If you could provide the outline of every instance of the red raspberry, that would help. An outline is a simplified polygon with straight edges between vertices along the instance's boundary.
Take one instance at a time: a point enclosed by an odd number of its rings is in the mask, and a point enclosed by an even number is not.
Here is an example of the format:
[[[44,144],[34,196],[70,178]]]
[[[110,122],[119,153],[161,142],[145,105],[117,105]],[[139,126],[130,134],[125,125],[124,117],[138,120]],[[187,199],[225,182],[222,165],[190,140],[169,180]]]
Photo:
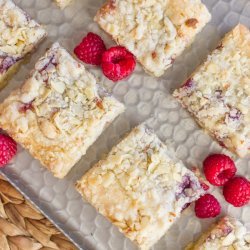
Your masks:
[[[106,49],[105,45],[103,41],[100,36],[91,32],[89,32],[83,39],[81,43],[77,46],[75,47],[74,52],[79,59],[84,62],[89,64],[96,65],[100,65],[101,63],[102,54],[103,54]]]
[[[220,214],[221,208],[221,207],[218,201],[213,195],[209,194],[206,194],[201,197],[195,202],[195,213],[198,218],[210,218],[215,217]]]
[[[0,134],[0,167],[2,167],[8,163],[15,155],[17,151],[17,146],[16,142],[13,139],[6,135],[2,134]]]
[[[214,154],[209,156],[204,160],[203,164],[203,168],[206,179],[212,184],[216,186],[222,186],[230,179],[234,176],[236,172],[236,168],[234,163],[232,159],[229,157],[223,154]]]
[[[104,74],[107,78],[115,82],[124,78],[125,78],[130,75],[133,71],[136,65],[136,62],[134,56],[125,48],[121,46],[115,46],[117,47],[112,47],[103,53],[101,66]]]
[[[225,198],[225,200],[231,204],[236,207],[240,207],[246,205],[250,200],[250,182],[245,178],[236,176],[227,182],[223,189],[223,194]]]

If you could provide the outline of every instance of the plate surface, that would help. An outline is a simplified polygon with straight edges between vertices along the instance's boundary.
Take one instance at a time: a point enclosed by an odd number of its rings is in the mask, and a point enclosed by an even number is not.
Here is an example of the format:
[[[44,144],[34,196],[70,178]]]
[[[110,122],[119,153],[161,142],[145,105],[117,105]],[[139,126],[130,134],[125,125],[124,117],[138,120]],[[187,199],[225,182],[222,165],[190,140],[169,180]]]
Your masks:
[[[105,249],[116,250],[125,249],[129,250],[136,249],[130,241],[126,239],[103,217],[97,213],[93,207],[81,199],[80,195],[74,190],[74,184],[85,172],[117,143],[122,136],[134,126],[145,120],[148,125],[154,128],[159,137],[176,151],[177,156],[189,167],[194,166],[201,166],[202,160],[211,152],[226,152],[199,128],[187,112],[183,110],[171,96],[173,89],[180,85],[197,66],[204,61],[209,52],[215,48],[220,38],[235,25],[240,22],[250,27],[250,0],[203,0],[212,14],[212,20],[198,36],[194,44],[177,59],[172,68],[168,70],[162,78],[157,79],[147,75],[138,64],[134,74],[127,80],[114,84],[103,77],[99,68],[86,66],[92,73],[100,79],[100,83],[112,92],[114,96],[125,104],[127,108],[125,114],[119,117],[102,135],[64,180],[56,179],[25,151],[21,148],[12,164],[1,171],[27,198],[32,201],[81,249]],[[57,40],[71,52],[75,46],[88,31],[96,32],[102,36],[108,45],[113,45],[111,40],[93,21],[94,15],[104,1],[98,0],[75,0],[71,6],[62,11],[53,4],[51,0],[15,0],[15,2],[39,22],[46,26],[49,34],[47,39],[31,57],[0,94],[0,102],[4,99],[13,88],[21,85],[36,61],[53,42]],[[176,250],[183,249],[186,244],[195,238],[215,220],[198,220],[194,215],[192,207],[186,210],[177,222],[153,249]],[[243,221],[250,230],[250,205],[240,209],[227,204],[224,200],[218,187],[210,191],[218,198],[222,205],[223,213],[232,215]],[[250,158],[240,159],[235,158],[238,169],[238,174],[250,177]]]

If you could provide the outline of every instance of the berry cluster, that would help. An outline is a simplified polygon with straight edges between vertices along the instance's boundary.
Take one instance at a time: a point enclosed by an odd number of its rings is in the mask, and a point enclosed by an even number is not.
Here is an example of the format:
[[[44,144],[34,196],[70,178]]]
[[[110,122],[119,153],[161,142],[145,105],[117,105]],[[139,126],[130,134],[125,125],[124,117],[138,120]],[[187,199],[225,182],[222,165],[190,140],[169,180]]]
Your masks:
[[[249,203],[250,199],[250,181],[243,177],[239,176],[235,176],[237,170],[234,161],[229,157],[223,154],[214,154],[209,156],[205,159],[203,163],[203,167],[204,173],[206,178],[209,183],[215,186],[223,186],[223,193],[225,200],[231,204],[236,207],[240,207],[245,205]],[[213,195],[209,194],[206,194],[196,201],[195,206],[195,212],[197,217],[202,218],[206,218],[215,217],[220,213],[221,207],[217,199]]]
[[[82,41],[74,50],[75,55],[82,61],[88,64],[96,65],[100,65],[102,69],[104,75],[109,79],[115,82],[125,78],[129,76],[135,69],[136,63],[134,56],[125,48],[121,46],[110,47],[107,51],[105,45],[101,37],[91,32],[84,37]]]

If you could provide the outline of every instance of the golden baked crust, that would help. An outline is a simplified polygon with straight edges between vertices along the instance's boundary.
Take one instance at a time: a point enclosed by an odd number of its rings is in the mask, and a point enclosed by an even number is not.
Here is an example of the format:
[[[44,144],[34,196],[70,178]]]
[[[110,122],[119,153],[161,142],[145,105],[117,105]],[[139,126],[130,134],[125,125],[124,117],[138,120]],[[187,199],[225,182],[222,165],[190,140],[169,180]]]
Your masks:
[[[47,34],[43,27],[29,17],[30,16],[21,9],[10,0],[0,0],[0,89],[6,85],[7,79],[9,77],[18,69],[18,66],[24,57],[34,49],[39,43]]]
[[[99,88],[94,77],[90,73],[85,70],[84,66],[71,57],[68,52],[56,42],[47,52],[44,56],[40,58],[30,76],[22,87],[12,92],[10,96],[0,105],[0,127],[5,130],[19,143],[25,148],[57,177],[61,178],[65,176],[77,161],[85,154],[87,149],[98,137],[109,123],[124,110],[124,106],[114,98],[109,96],[101,96],[98,92]]]
[[[155,134],[142,124],[134,129],[116,146],[112,149],[105,159],[98,163],[88,171],[76,185],[79,192],[103,215],[118,227],[120,231],[142,249],[148,249],[160,239],[174,222],[176,221],[187,204],[199,198],[204,192],[196,176],[184,166],[182,162],[175,158],[164,144],[159,140]]]
[[[188,250],[250,250],[250,232],[248,232],[245,226],[240,222],[232,217],[226,216],[222,218],[207,231],[203,234],[201,236],[197,241],[190,244],[184,249]]]
[[[250,32],[248,28],[239,24],[223,38],[219,45],[208,57],[206,61],[192,74],[190,78],[181,88],[176,90],[173,94],[179,101],[194,117],[200,125],[204,129],[221,144],[231,151],[242,157],[250,153],[250,61]]]
[[[156,76],[161,76],[168,67],[170,67],[176,57],[181,54],[186,47],[190,45],[195,37],[207,23],[211,17],[204,4],[199,0],[144,0],[140,1],[132,0],[109,0],[97,13],[95,20],[106,32],[110,34],[117,43],[124,46],[134,54],[147,72]]]

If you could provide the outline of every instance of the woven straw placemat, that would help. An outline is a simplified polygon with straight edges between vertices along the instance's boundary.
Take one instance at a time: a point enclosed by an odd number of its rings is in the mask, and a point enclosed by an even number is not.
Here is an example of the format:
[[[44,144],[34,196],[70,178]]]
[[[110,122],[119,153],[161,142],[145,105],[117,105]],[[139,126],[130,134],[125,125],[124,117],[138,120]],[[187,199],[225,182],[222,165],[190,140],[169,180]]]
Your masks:
[[[53,224],[49,221],[38,211],[8,182],[0,175],[0,250],[52,250],[56,249],[65,250],[73,250],[77,249],[64,235],[55,228]]]

